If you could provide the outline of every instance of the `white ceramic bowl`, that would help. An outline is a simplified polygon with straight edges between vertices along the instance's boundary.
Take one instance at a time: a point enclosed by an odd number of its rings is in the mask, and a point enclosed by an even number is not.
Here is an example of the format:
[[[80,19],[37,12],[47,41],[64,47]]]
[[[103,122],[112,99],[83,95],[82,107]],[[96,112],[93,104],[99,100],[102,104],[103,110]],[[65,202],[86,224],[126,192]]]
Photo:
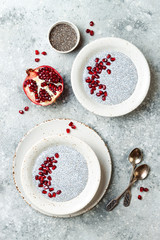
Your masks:
[[[50,44],[55,51],[59,53],[68,53],[72,51],[78,46],[80,39],[80,33],[77,27],[72,22],[66,21],[59,21],[55,23],[51,28],[49,32],[49,35],[48,36]],[[60,24],[66,24],[72,27],[75,31],[77,36],[77,40],[75,46],[69,50],[67,51],[60,51],[53,47],[50,41],[50,34],[53,28],[57,25],[58,25]]]
[[[99,162],[95,154],[91,148],[84,142],[77,138],[69,135],[57,135],[48,137],[38,142],[28,151],[24,157],[22,164],[21,171],[21,180],[24,192],[27,197],[32,204],[38,209],[42,212],[46,212],[52,215],[62,216],[66,215],[71,214],[82,209],[92,200],[98,189],[100,182],[101,176],[101,172]],[[85,159],[87,164],[88,170],[88,179],[85,187],[83,191],[79,195],[72,199],[68,201],[61,202],[57,202],[52,199],[45,198],[41,192],[37,188],[34,183],[32,173],[33,168],[35,161],[39,154],[46,150],[46,149],[56,145],[67,145],[77,150]]]
[[[108,117],[112,117],[124,115],[132,111],[140,105],[146,96],[150,85],[150,72],[148,64],[145,58],[138,48],[129,42],[125,40],[118,38],[102,38],[94,41],[85,46],[79,53],[75,59],[72,67],[71,78],[72,87],[76,97],[81,104],[87,109],[95,114]],[[97,52],[98,53],[103,51],[107,51],[120,52],[124,54],[129,57],[135,66],[138,74],[138,79],[136,87],[133,93],[129,98],[122,102],[118,104],[112,105],[108,105],[99,103],[92,99],[87,93],[84,88],[83,81],[83,74],[85,66],[90,58],[94,56]]]

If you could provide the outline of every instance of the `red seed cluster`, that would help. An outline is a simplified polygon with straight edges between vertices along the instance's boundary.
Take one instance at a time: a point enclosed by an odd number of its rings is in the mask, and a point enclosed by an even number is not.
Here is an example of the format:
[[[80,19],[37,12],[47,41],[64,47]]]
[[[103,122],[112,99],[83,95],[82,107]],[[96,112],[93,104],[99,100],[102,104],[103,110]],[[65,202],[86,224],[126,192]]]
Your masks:
[[[90,88],[90,94],[94,94],[98,89],[98,92],[96,92],[96,96],[98,97],[102,97],[102,100],[105,101],[107,96],[106,85],[100,83],[100,74],[104,71],[108,74],[110,75],[112,70],[108,69],[108,65],[109,67],[113,61],[114,62],[116,59],[110,56],[112,55],[108,54],[106,57],[101,60],[99,58],[95,58],[95,64],[92,68],[92,66],[87,66],[87,68],[89,76],[85,79],[86,83],[88,83],[88,87]]]
[[[40,54],[39,50],[35,50],[35,55],[39,55]],[[40,60],[40,58],[35,58],[35,62],[39,62]],[[47,55],[48,54],[44,51],[40,53],[43,55]]]
[[[59,190],[56,192],[54,191],[54,187],[50,185],[52,185],[52,178],[50,174],[52,174],[52,172],[58,167],[54,164],[58,162],[58,161],[54,159],[56,158],[54,157],[59,158],[59,154],[57,153],[55,153],[55,156],[51,157],[46,157],[46,160],[43,162],[38,170],[39,170],[39,173],[35,176],[35,180],[38,181],[38,187],[43,189],[42,192],[42,194],[48,194],[49,199],[50,198],[57,197],[55,196],[61,194],[61,192],[63,191]]]
[[[73,129],[76,129],[76,127],[73,122],[71,122],[68,124],[69,126],[70,127]],[[67,133],[70,133],[70,129],[68,127],[66,130]]]
[[[29,109],[29,107],[27,106],[23,109],[26,111],[30,110]],[[24,114],[24,111],[23,110],[19,110],[20,115],[21,114]]]
[[[86,29],[86,33],[89,33],[91,37],[92,36],[94,35],[94,31],[89,29]],[[92,21],[91,20],[89,24],[91,25],[89,26],[94,26],[94,22]]]
[[[148,192],[150,190],[148,188],[140,187],[140,192]],[[142,200],[142,196],[140,195],[138,195],[138,199],[141,200]]]

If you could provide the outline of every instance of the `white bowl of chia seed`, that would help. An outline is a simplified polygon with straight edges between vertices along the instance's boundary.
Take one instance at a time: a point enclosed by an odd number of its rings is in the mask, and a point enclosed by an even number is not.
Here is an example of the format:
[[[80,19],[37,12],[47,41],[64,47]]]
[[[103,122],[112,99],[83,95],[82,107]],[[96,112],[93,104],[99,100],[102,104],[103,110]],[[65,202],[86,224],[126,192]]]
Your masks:
[[[49,32],[49,41],[54,50],[58,52],[59,53],[68,53],[72,51],[76,48],[79,43],[80,39],[80,34],[78,28],[72,23],[68,21],[57,21],[52,27]]]

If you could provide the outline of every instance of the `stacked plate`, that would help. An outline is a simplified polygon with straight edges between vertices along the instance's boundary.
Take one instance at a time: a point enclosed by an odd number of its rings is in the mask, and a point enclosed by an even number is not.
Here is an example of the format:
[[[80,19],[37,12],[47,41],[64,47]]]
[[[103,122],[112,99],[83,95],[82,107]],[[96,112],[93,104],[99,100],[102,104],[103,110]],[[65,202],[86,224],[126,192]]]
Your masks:
[[[55,119],[42,123],[29,131],[21,141],[17,147],[13,162],[13,176],[17,188],[24,200],[33,208],[44,214],[57,217],[70,217],[82,214],[88,211],[96,205],[101,200],[107,189],[110,181],[112,168],[110,156],[106,145],[97,133],[87,126],[77,121],[66,119]],[[46,195],[42,193],[43,189],[45,192],[45,186],[39,188],[35,176],[42,170],[38,170],[46,159],[48,157],[54,156],[57,152],[59,153],[58,158],[56,161],[56,169],[51,171],[47,177],[50,176],[54,185],[54,188],[62,193],[55,196],[57,197],[48,197],[48,191]],[[71,129],[71,133],[65,133],[71,120],[75,125],[77,129]]]

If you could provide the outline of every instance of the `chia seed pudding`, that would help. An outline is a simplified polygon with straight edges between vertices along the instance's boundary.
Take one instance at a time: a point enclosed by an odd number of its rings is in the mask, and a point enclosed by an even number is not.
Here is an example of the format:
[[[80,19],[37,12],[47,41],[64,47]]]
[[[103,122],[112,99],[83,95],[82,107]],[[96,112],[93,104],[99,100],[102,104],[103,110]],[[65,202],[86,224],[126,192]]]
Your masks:
[[[38,169],[39,169],[41,165],[47,157],[51,157],[55,155],[55,153],[59,153],[59,157],[57,158],[56,169],[50,174],[47,176],[51,176],[52,180],[52,184],[50,187],[55,189],[55,193],[57,190],[61,190],[61,194],[54,198],[51,199],[58,202],[68,201],[78,196],[84,189],[87,183],[88,179],[88,170],[87,163],[84,157],[75,149],[69,146],[65,145],[56,145],[54,146],[49,148],[42,152],[37,158],[33,167],[32,175],[34,184],[35,184],[38,191],[46,198],[49,199],[49,198],[46,193],[43,195],[42,192],[43,188],[38,188],[38,183],[35,179],[35,175],[37,175],[39,171]]]
[[[52,46],[54,48],[59,51],[66,52],[72,49],[76,45],[77,41],[77,34],[73,27],[68,24],[64,23],[60,23],[56,25],[51,29],[49,36],[49,39]]]
[[[119,52],[110,52],[105,51],[98,53],[91,58],[90,58],[85,67],[83,74],[83,82],[85,90],[90,97],[95,101],[106,105],[112,105],[119,104],[129,98],[133,93],[136,87],[137,82],[138,80],[138,76],[136,68],[131,59],[124,54]],[[107,55],[111,55],[111,58],[107,60],[115,59],[114,60],[109,62],[112,63],[108,66],[104,64],[107,68],[99,74],[99,79],[100,83],[98,84],[105,85],[106,87],[106,96],[104,100],[103,97],[98,96],[99,89],[97,86],[96,90],[91,93],[91,89],[87,86],[89,86],[87,82],[86,81],[87,77],[91,77],[91,75],[89,75],[89,71],[87,69],[88,66],[95,67],[95,61],[96,57],[100,61],[102,61],[102,59],[106,58]]]

